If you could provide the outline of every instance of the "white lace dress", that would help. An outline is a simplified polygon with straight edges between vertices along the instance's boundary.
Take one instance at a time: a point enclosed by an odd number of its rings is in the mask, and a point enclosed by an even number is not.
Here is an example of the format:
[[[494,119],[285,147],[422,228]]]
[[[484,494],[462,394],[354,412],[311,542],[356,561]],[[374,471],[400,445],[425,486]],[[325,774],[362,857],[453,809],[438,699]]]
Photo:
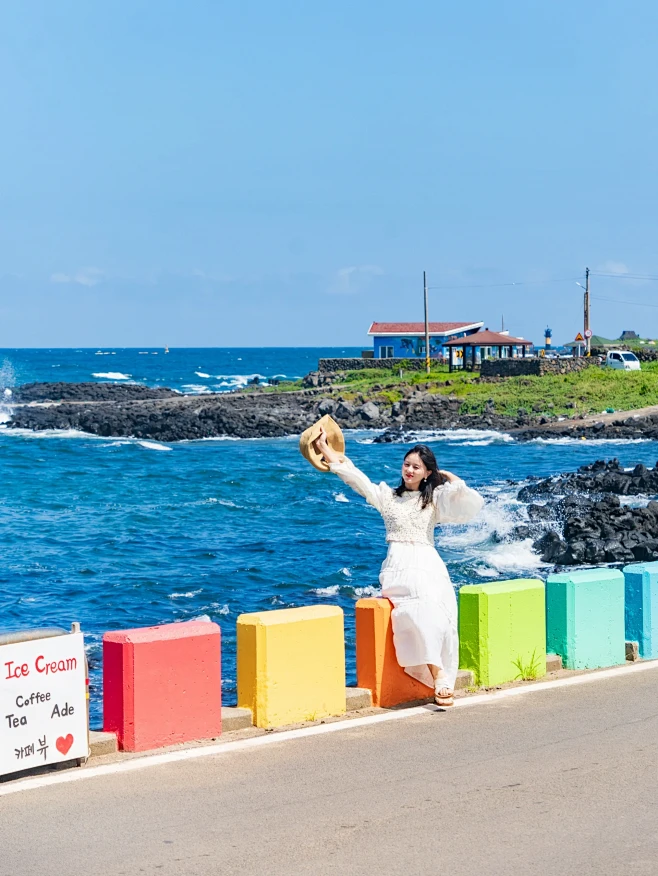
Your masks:
[[[435,489],[432,502],[425,509],[421,508],[419,491],[407,491],[398,497],[387,483],[374,484],[348,459],[339,463],[332,463],[329,468],[380,512],[385,522],[388,551],[379,575],[383,596],[393,603],[392,619],[394,642],[398,662],[407,673],[429,687],[435,687],[427,664],[442,667],[441,679],[447,687],[454,688],[459,662],[456,597],[446,566],[434,547],[434,529],[438,524],[467,522],[479,512],[483,504],[483,498],[461,480],[440,486]]]

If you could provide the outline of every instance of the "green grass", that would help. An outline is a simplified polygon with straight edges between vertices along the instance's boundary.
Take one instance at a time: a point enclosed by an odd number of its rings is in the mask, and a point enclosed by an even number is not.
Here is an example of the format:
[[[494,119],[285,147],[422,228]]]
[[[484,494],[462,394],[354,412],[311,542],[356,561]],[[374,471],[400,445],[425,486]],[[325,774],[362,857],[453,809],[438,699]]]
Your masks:
[[[515,679],[528,680],[535,680],[537,677],[541,667],[541,659],[536,654],[536,650],[533,650],[533,653],[526,663],[520,655],[517,659],[513,661],[513,665],[518,669],[518,673],[515,677]]]
[[[348,400],[363,396],[385,405],[390,405],[402,398],[405,387],[419,387],[433,393],[454,396],[461,400],[461,413],[481,414],[490,401],[497,414],[516,417],[520,408],[534,414],[564,415],[601,413],[608,408],[624,411],[658,404],[658,362],[644,363],[640,372],[622,372],[593,366],[583,371],[566,375],[550,375],[507,378],[494,383],[478,382],[478,373],[453,372],[449,374],[447,366],[433,366],[430,375],[420,371],[403,371],[401,378],[399,369],[366,369],[348,372],[342,386],[325,387],[325,395],[339,395]],[[303,386],[301,381],[259,390],[267,392],[299,391]]]

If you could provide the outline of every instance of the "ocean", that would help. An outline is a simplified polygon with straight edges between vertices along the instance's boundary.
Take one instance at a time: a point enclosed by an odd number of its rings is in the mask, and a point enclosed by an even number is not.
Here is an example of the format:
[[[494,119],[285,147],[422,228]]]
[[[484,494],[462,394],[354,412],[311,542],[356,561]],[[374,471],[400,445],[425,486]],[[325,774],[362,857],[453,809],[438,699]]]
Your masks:
[[[222,628],[224,703],[235,704],[235,623],[240,613],[320,603],[341,605],[345,614],[349,682],[354,682],[354,604],[359,597],[377,593],[379,567],[386,551],[383,525],[377,513],[334,476],[314,471],[299,454],[296,436],[273,440],[224,439],[164,444],[153,441],[91,437],[73,431],[36,433],[6,429],[13,386],[32,381],[131,381],[189,392],[228,391],[254,378],[298,377],[316,368],[320,356],[358,355],[358,349],[336,349],[154,350],[0,350],[0,629],[6,631],[79,622],[86,635],[90,667],[92,727],[101,727],[101,642],[104,631],[209,617]],[[454,471],[483,492],[488,502],[479,518],[470,524],[437,530],[437,545],[458,588],[462,583],[548,574],[529,542],[511,539],[512,528],[527,517],[525,506],[516,500],[517,487],[508,482],[567,471],[598,458],[617,456],[624,465],[656,464],[658,442],[552,440],[519,444],[496,432],[443,431],[439,429],[414,436],[432,445],[442,467]],[[405,445],[372,443],[376,431],[347,433],[347,453],[373,480],[397,483]]]

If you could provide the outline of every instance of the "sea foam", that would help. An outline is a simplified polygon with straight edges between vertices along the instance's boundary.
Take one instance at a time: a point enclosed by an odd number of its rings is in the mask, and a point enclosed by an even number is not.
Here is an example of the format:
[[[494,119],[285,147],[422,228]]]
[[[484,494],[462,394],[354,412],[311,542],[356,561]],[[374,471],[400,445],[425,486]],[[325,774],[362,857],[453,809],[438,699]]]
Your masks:
[[[99,373],[93,373],[93,377],[105,379],[116,380],[129,380],[131,377],[131,375],[118,372],[101,372]]]

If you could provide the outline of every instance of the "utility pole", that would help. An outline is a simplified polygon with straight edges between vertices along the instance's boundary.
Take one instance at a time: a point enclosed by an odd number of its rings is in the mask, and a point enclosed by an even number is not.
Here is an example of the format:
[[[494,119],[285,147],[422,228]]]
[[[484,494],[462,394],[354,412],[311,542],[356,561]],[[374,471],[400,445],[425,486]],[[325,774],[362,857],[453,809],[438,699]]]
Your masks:
[[[428,309],[428,289],[427,285],[426,272],[423,272],[424,296],[425,331],[425,342],[426,364],[426,373],[430,375],[430,351],[429,332]]]
[[[584,332],[586,343],[586,356],[591,356],[591,344],[590,321],[590,280],[589,282],[590,271],[588,267],[586,267],[586,275],[585,273],[586,283],[584,297]]]

